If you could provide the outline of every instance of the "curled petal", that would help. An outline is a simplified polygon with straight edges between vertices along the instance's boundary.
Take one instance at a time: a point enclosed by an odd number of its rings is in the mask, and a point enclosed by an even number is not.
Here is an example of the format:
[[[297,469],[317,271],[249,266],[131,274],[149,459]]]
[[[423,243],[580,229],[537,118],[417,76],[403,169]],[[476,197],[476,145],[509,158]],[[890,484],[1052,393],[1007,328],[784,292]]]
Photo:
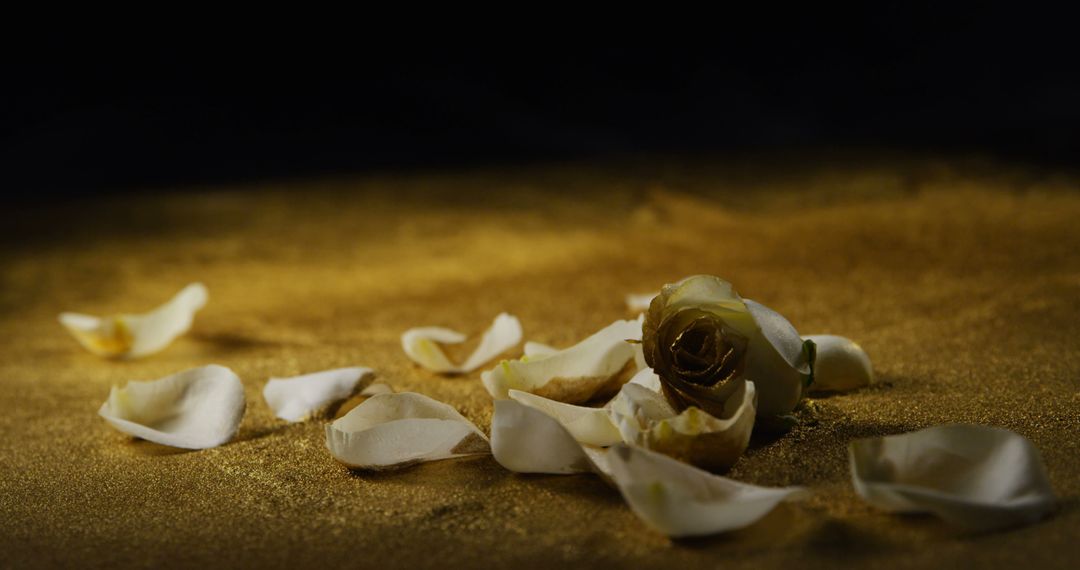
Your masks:
[[[627,444],[619,444],[607,450],[601,458],[593,458],[594,463],[618,489],[636,515],[652,528],[669,536],[678,537],[707,535],[739,529],[756,522],[783,501],[798,498],[804,493],[798,488],[765,488],[714,475],[661,454]]]
[[[582,447],[558,421],[541,411],[514,400],[496,400],[492,426],[491,446],[493,455],[497,462],[508,470],[520,473],[568,474],[593,471],[592,463]]]
[[[372,384],[362,389],[359,395],[368,398],[376,395],[385,394],[391,394],[395,392],[391,385],[381,382],[373,382]]]
[[[542,412],[557,420],[579,443],[596,446],[607,446],[622,441],[619,431],[613,422],[608,411],[602,408],[594,408],[563,403],[525,392],[511,390],[508,395],[512,399]]]
[[[1026,438],[1006,429],[974,425],[950,425],[935,427],[899,435],[857,440],[850,444],[850,461],[855,489],[867,502],[891,512],[930,512],[953,524],[974,530],[990,530],[1036,522],[1053,510],[1056,500],[1037,449]]]
[[[482,373],[481,380],[494,399],[507,399],[512,389],[536,394],[551,399],[568,403],[583,403],[594,397],[615,392],[636,369],[634,361],[635,348],[626,340],[638,340],[641,336],[641,321],[625,320],[616,322],[569,348],[546,354],[509,361],[503,361],[493,369]]]
[[[796,497],[800,491],[795,488],[772,489],[749,485],[714,475],[660,454],[620,442],[606,449],[581,444],[553,417],[513,400],[496,400],[492,427],[492,450],[495,458],[504,468],[522,473],[570,474],[594,471],[619,490],[636,515],[650,526],[670,536],[704,535],[738,529],[753,523],[773,509],[779,502]]]
[[[84,348],[97,355],[116,358],[138,358],[160,351],[189,329],[193,321],[194,314],[206,304],[208,296],[206,288],[199,282],[187,286],[166,303],[149,312],[141,314],[122,314],[102,318],[83,314],[66,312],[59,315],[59,321]]]
[[[865,351],[856,342],[843,337],[832,335],[811,335],[803,338],[816,344],[816,359],[814,365],[814,380],[809,389],[815,391],[848,391],[872,384],[874,377],[871,361]]]
[[[519,319],[506,313],[500,313],[483,335],[480,343],[462,365],[452,363],[438,344],[457,344],[465,341],[466,336],[454,330],[438,327],[425,327],[409,329],[402,336],[402,346],[407,356],[416,363],[434,372],[448,374],[458,374],[471,372],[519,343],[522,338],[522,329]]]
[[[730,469],[747,448],[754,425],[756,396],[754,383],[740,380],[734,394],[727,401],[720,416],[716,417],[692,405],[677,415],[661,394],[636,384],[627,384],[613,402],[612,412],[624,440],[714,472],[721,472]]]
[[[372,373],[371,368],[352,367],[324,371],[290,378],[271,378],[263,389],[264,398],[278,418],[291,422],[301,421],[307,419],[320,410],[332,403],[349,397],[362,379]]]
[[[335,459],[351,468],[374,470],[395,469],[423,462],[490,452],[488,440],[472,423],[450,406],[417,393],[404,392],[372,396],[345,415],[326,426],[326,445]]]
[[[245,409],[244,391],[240,379],[229,369],[217,364],[192,369],[156,380],[143,382],[130,382],[124,387],[113,387],[108,400],[101,406],[98,413],[117,430],[158,444],[187,449],[204,449],[218,446],[232,439],[236,432]]]

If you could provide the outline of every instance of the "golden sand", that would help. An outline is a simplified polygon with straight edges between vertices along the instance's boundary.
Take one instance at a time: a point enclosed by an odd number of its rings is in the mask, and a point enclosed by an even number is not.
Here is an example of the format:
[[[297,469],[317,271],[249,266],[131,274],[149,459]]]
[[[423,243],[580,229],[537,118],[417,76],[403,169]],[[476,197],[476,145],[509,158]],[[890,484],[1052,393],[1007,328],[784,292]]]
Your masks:
[[[974,162],[835,160],[799,163],[645,163],[383,176],[248,189],[210,189],[131,196],[7,212],[0,251],[0,566],[547,568],[562,564],[616,568],[1077,567],[1080,548],[1080,185],[1053,173]],[[353,473],[336,463],[324,448],[322,420],[292,425],[276,420],[260,396],[265,379],[353,365],[374,367],[383,381],[451,403],[486,431],[493,407],[476,374],[441,378],[413,366],[400,351],[399,335],[413,325],[444,325],[479,334],[501,310],[520,316],[528,339],[565,346],[628,314],[623,299],[693,273],[712,273],[733,281],[742,294],[778,309],[803,333],[836,333],[858,340],[873,358],[880,382],[867,390],[812,401],[796,431],[775,441],[757,441],[729,475],[759,485],[805,485],[815,492],[806,502],[783,506],[749,529],[710,538],[673,542],[639,522],[616,492],[592,476],[522,476],[506,472],[489,457],[427,464],[395,473]],[[985,535],[966,534],[929,517],[885,515],[859,500],[849,481],[846,448],[852,438],[901,432],[954,421],[1006,426],[1030,438],[1042,452],[1062,505],[1057,515],[1035,526]],[[229,366],[244,379],[249,406],[236,441],[215,449],[187,453],[132,439],[113,430],[95,414],[113,383],[161,376],[210,362]],[[135,362],[107,361],[85,352],[55,320],[63,309],[100,314],[149,310],[193,280],[207,284],[211,298],[189,334],[161,353]]]

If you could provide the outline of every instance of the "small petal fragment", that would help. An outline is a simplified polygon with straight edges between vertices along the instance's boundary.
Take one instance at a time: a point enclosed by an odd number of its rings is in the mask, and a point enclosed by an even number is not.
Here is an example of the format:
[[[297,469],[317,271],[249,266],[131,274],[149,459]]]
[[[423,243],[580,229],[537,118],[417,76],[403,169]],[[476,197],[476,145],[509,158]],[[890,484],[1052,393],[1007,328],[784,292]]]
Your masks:
[[[545,413],[514,400],[496,400],[492,426],[491,448],[496,461],[506,469],[521,473],[569,474],[593,471],[593,465],[580,444],[574,438],[559,422]]]
[[[856,440],[850,444],[850,460],[854,486],[859,495],[872,504],[890,512],[925,512],[932,513],[953,524],[973,530],[982,531],[1035,523],[1053,510],[1056,500],[1037,449],[1026,438],[1006,429],[975,425],[948,425],[892,436]]]
[[[473,424],[449,405],[416,393],[405,392],[375,395],[354,408],[350,412],[326,426],[326,445],[335,459],[351,468],[374,470],[394,469],[425,462],[491,452],[488,440]]]
[[[59,320],[83,347],[97,355],[114,358],[138,358],[160,351],[191,327],[195,313],[206,304],[208,297],[207,289],[200,283],[194,283],[184,288],[169,301],[150,312],[141,314],[123,314],[102,318],[83,314],[66,312],[59,315]]]
[[[440,327],[423,327],[410,329],[402,335],[402,346],[407,356],[416,363],[434,372],[446,374],[461,374],[471,372],[522,341],[522,329],[519,319],[506,313],[501,313],[494,320],[491,326],[484,334],[479,345],[462,365],[452,363],[438,344],[457,344],[465,341],[465,335],[453,330]]]
[[[116,429],[127,434],[167,446],[189,449],[204,449],[218,446],[232,439],[236,432],[245,409],[244,391],[240,380],[230,369],[216,365],[210,365],[185,371],[153,381],[130,382],[124,387],[113,387],[108,400],[99,408],[99,414]]]
[[[263,389],[264,398],[278,418],[291,422],[303,421],[332,403],[349,397],[362,379],[372,373],[371,368],[357,367],[351,367],[325,371],[288,378],[271,378]]]
[[[626,340],[641,340],[641,319],[617,321],[570,348],[536,356],[530,356],[517,360],[504,360],[497,367],[482,374],[481,379],[494,399],[507,399],[512,389],[533,393],[550,399],[573,404],[583,403],[599,395],[614,393],[636,369],[634,347]]]
[[[580,443],[597,446],[608,446],[622,441],[620,433],[612,420],[608,410],[601,408],[594,408],[563,403],[512,389],[509,393],[510,398],[549,415],[557,421]]]
[[[712,474],[658,453],[634,446],[619,444],[607,450],[602,460],[594,460],[618,489],[636,515],[657,531],[673,537],[700,536],[741,529],[757,521],[783,501],[798,498],[803,492],[798,488],[768,488],[755,486]]]
[[[810,335],[802,338],[816,343],[816,359],[814,367],[814,380],[809,389],[818,392],[836,392],[853,390],[873,383],[874,377],[871,361],[865,351],[855,342],[844,337],[833,335]]]

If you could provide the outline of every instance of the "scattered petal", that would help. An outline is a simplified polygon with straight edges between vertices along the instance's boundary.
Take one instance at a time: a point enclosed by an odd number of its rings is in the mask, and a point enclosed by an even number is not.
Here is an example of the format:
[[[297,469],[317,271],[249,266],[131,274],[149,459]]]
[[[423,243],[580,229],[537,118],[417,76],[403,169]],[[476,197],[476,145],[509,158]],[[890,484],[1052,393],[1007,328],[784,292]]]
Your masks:
[[[386,383],[378,382],[374,382],[360,391],[359,395],[370,398],[372,396],[383,394],[391,394],[395,392],[392,386]]]
[[[953,524],[974,530],[989,530],[1034,523],[1053,510],[1056,500],[1038,451],[1026,438],[1006,429],[974,425],[949,425],[933,427],[900,435],[857,440],[851,443],[849,452],[854,486],[859,495],[876,506],[891,512],[930,512]]]
[[[793,498],[800,492],[797,488],[770,489],[749,485],[714,475],[654,452],[620,442],[607,449],[581,444],[553,417],[514,400],[496,400],[492,429],[492,451],[495,458],[504,468],[521,473],[572,474],[593,471],[617,488],[636,514],[650,526],[670,536],[687,536],[711,534],[745,527],[761,518],[783,500]]]
[[[395,469],[423,462],[491,452],[488,440],[473,424],[449,405],[416,393],[405,392],[401,393],[375,395],[354,408],[350,412],[326,426],[326,445],[335,459],[351,468],[374,470]]]
[[[195,313],[206,304],[208,296],[206,288],[199,282],[187,286],[166,303],[149,312],[141,314],[123,314],[102,318],[83,314],[67,312],[60,314],[59,320],[83,347],[97,355],[116,358],[138,358],[160,351],[190,328]]]
[[[732,397],[728,399],[718,418],[694,406],[689,407],[677,414],[664,397],[658,392],[637,384],[627,384],[613,401],[610,409],[624,441],[661,453],[710,471],[721,472],[730,469],[747,448],[754,425],[756,396],[754,383],[741,379]]]
[[[524,355],[528,357],[544,356],[560,351],[556,348],[542,343],[531,341],[527,341],[524,346]]]
[[[119,431],[159,444],[186,449],[204,449],[218,446],[232,439],[236,432],[245,409],[244,391],[240,379],[229,369],[217,364],[188,370],[153,381],[130,382],[124,387],[112,387],[108,400],[99,408],[99,414]]]
[[[339,419],[373,396],[381,394],[391,394],[395,392],[391,385],[381,382],[372,382],[355,395],[349,398],[340,405],[334,413],[333,419]]]
[[[699,536],[731,531],[745,527],[757,521],[783,501],[800,497],[804,493],[798,488],[768,488],[755,486],[712,474],[659,453],[624,444],[619,444],[607,450],[603,458],[593,460],[615,485],[636,515],[652,528],[671,537]]]
[[[514,400],[495,400],[491,431],[491,446],[493,455],[497,462],[508,470],[520,473],[568,474],[593,471],[592,463],[582,447],[566,429],[552,417],[541,411]]]
[[[816,359],[814,367],[814,381],[809,388],[813,391],[848,391],[872,384],[874,377],[871,361],[860,345],[849,339],[833,335],[811,335],[802,338],[815,342],[816,348]]]
[[[619,430],[612,421],[609,411],[605,409],[573,405],[560,402],[517,390],[510,390],[509,395],[511,399],[543,412],[556,420],[580,443],[597,446],[608,446],[622,441]]]
[[[364,377],[372,374],[372,369],[361,367],[351,367],[324,371],[285,379],[270,378],[263,391],[264,398],[278,418],[291,422],[303,421],[332,403],[347,398],[354,392],[357,385]]]
[[[458,374],[471,372],[519,343],[522,338],[522,328],[518,318],[502,312],[494,320],[491,326],[483,335],[481,342],[463,364],[457,365],[451,362],[438,344],[457,344],[465,341],[465,335],[450,329],[439,327],[425,327],[409,329],[402,336],[402,346],[407,356],[416,363],[434,372],[446,374]]]
[[[628,294],[625,299],[628,310],[632,312],[643,312],[648,310],[651,302],[660,293],[647,293],[645,294]]]
[[[614,393],[636,369],[634,361],[634,346],[626,340],[639,340],[641,336],[641,320],[620,320],[569,348],[538,356],[527,357],[517,360],[505,360],[493,369],[482,373],[481,380],[494,399],[507,399],[511,389],[533,393],[550,399],[573,404],[583,403],[597,396]]]

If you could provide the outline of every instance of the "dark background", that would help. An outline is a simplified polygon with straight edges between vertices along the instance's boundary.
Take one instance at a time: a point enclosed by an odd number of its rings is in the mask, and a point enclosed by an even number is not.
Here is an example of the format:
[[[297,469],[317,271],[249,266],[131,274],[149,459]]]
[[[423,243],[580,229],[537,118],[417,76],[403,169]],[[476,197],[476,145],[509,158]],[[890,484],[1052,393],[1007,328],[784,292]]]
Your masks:
[[[680,23],[658,22],[602,40],[571,40],[556,26],[522,37],[513,29],[491,38],[464,32],[439,36],[415,30],[376,35],[378,22],[345,29],[260,32],[143,29],[135,34],[42,32],[23,38],[4,57],[0,170],[7,195],[24,200],[46,200],[97,193],[330,174],[633,156],[755,152],[828,152],[835,149],[877,149],[928,154],[972,153],[1072,168],[1080,146],[1080,82],[1075,35],[1066,15],[1017,10],[1017,5],[942,10],[932,5],[877,3],[850,12],[789,14],[779,4],[753,14],[685,14]]]

